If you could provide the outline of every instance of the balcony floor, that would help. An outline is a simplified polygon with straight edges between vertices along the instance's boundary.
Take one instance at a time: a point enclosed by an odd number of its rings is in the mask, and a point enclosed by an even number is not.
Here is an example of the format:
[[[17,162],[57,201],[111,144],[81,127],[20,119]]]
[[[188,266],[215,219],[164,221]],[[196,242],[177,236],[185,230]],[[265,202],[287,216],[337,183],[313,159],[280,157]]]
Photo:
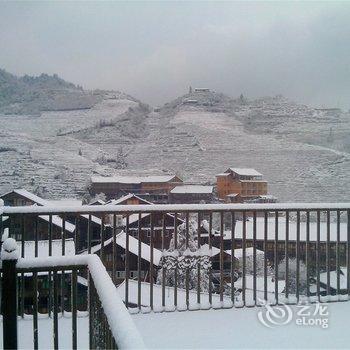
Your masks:
[[[295,324],[296,313],[301,309],[294,306],[292,307],[293,319],[289,324],[268,328],[260,323],[258,319],[258,312],[263,308],[253,308],[198,311],[178,312],[154,314],[137,314],[132,316],[143,337],[148,348],[175,348],[179,349],[186,348],[270,348],[319,348],[349,348],[350,337],[348,333],[348,320],[350,309],[350,302],[328,303],[329,321],[329,326],[326,330],[318,326],[299,326]],[[311,310],[315,310],[314,305]]]
[[[270,348],[288,349],[297,348],[301,349],[306,348],[328,349],[333,348],[349,348],[350,337],[348,333],[348,322],[350,310],[350,302],[328,303],[328,319],[329,327],[325,329],[320,326],[306,326],[296,325],[295,320],[300,309],[292,305],[293,319],[286,325],[279,325],[269,329],[258,321],[258,313],[264,308],[253,308],[175,312],[144,314],[135,314],[131,316],[145,341],[146,345],[149,349],[157,348],[162,349],[177,349],[190,348],[194,349],[223,348]],[[32,319],[19,320],[19,349],[33,348],[33,340]],[[53,348],[52,335],[52,318],[41,318],[39,322],[39,348]],[[59,317],[59,348],[71,348],[71,317]],[[88,349],[88,317],[78,317],[78,349]],[[0,333],[1,337],[0,345],[2,345],[2,321],[0,321]],[[314,305],[310,310],[314,313]],[[317,314],[314,318],[321,318]]]
[[[53,319],[43,315],[42,318],[38,318],[38,335],[39,349],[54,349],[53,338]],[[33,349],[34,346],[33,341],[33,320],[31,316],[26,316],[26,319],[19,319],[18,326],[18,347],[21,349]],[[59,348],[64,349],[72,349],[72,317],[58,317],[59,343]],[[89,328],[88,317],[78,317],[77,322],[77,344],[79,349],[89,349],[89,341],[88,330]],[[2,338],[2,318],[0,321],[0,348],[3,349]]]

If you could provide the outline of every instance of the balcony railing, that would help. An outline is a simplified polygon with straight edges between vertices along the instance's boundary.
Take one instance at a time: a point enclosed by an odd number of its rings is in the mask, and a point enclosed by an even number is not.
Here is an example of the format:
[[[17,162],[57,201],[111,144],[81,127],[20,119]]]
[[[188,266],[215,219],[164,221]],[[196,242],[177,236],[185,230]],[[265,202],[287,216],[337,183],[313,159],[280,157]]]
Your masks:
[[[59,329],[61,316],[65,313],[71,315],[71,339],[72,349],[78,349],[77,317],[78,313],[78,282],[79,274],[85,275],[87,288],[85,296],[89,320],[89,349],[144,348],[143,341],[123,303],[116,289],[99,258],[95,255],[82,255],[84,256],[36,258],[30,259],[21,258],[17,260],[11,257],[2,261],[1,267],[2,281],[3,329],[3,348],[8,349],[17,349],[17,299],[21,299],[23,304],[26,299],[26,306],[31,305],[31,310],[25,310],[32,315],[33,325],[33,346],[35,350],[40,347],[38,335],[39,328],[38,323],[39,312],[38,281],[39,276],[48,276],[52,284],[51,289],[49,312],[53,321],[53,348],[57,350],[60,346]],[[24,277],[32,282],[30,289],[25,291],[26,297],[18,296],[16,282],[18,275],[18,280]],[[64,276],[70,276],[69,293],[71,297],[69,301],[65,300],[62,281]],[[65,337],[70,336],[66,332]]]
[[[74,241],[74,253],[81,254],[95,253],[99,255],[130,312],[167,311],[252,306],[259,305],[266,301],[273,303],[297,303],[301,301],[347,301],[350,291],[350,203],[304,204],[248,204],[164,205],[121,205],[87,206],[60,208],[40,206],[22,207],[4,207],[0,223],[2,232],[8,227],[9,236],[21,241],[21,258],[28,257],[26,241],[32,241],[33,249],[30,254],[40,258],[42,240],[46,240],[45,257],[57,254],[54,244],[59,238],[59,255],[68,255],[68,242]],[[19,314],[24,315],[26,306],[24,283],[20,283]],[[54,288],[49,278],[48,300],[54,300]]]

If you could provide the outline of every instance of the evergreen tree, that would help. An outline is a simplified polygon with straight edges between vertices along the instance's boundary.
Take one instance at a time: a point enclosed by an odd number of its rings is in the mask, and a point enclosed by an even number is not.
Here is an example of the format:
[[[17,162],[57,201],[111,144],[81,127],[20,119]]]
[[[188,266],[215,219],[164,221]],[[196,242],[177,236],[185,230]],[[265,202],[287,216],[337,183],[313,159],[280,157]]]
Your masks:
[[[116,158],[116,168],[119,169],[123,169],[127,168],[128,165],[126,159],[127,155],[124,152],[122,147],[119,147]]]
[[[162,268],[159,270],[157,278],[157,283],[162,285],[163,275],[163,271],[165,275],[165,285],[170,286],[175,286],[175,272],[177,267],[177,287],[182,288],[186,288],[186,283],[188,279],[189,289],[197,289],[199,287],[200,291],[209,291],[209,269],[211,265],[210,261],[209,252],[197,248],[197,243],[196,239],[197,235],[197,223],[191,220],[189,222],[188,237],[186,243],[186,222],[177,227],[177,239],[174,231],[168,250],[163,252],[162,260],[161,262]]]

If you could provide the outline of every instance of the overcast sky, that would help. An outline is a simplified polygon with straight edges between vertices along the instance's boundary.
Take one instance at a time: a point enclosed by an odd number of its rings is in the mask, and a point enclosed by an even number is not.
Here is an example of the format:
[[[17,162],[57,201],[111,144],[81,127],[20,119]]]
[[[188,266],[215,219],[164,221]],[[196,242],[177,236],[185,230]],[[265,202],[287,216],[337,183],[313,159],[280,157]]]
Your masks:
[[[63,78],[88,88],[118,89],[127,92],[144,101],[153,105],[161,104],[186,92],[189,85],[207,87],[234,96],[242,93],[248,97],[282,94],[296,101],[312,105],[350,107],[350,2],[288,2],[154,2],[0,2],[0,67],[19,75],[27,74],[56,73]]]

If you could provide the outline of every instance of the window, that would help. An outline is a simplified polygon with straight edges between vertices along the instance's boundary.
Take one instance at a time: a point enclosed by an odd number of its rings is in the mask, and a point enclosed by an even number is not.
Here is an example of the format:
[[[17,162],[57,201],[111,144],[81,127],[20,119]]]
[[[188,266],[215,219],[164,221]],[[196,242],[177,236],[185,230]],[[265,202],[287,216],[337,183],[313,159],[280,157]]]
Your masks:
[[[116,277],[119,278],[125,278],[125,271],[116,271]]]
[[[110,262],[113,261],[113,254],[112,253],[108,253],[107,255],[106,253],[105,260],[106,262]]]

